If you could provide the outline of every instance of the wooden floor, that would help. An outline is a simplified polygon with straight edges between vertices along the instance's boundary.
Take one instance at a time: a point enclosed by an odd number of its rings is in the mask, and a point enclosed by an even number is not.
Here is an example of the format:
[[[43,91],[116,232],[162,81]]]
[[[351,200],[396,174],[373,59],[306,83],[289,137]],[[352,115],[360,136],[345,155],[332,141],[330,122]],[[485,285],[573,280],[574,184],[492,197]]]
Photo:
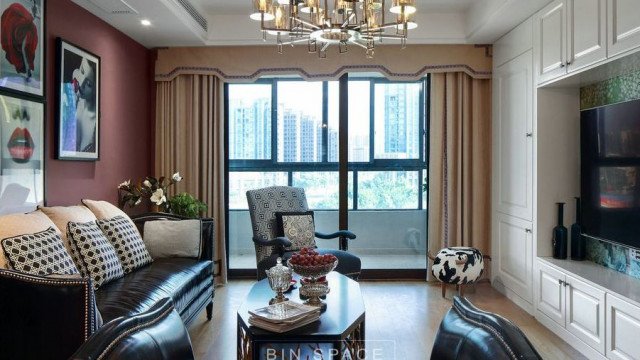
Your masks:
[[[366,309],[366,340],[395,340],[396,360],[428,359],[440,321],[451,306],[451,293],[455,292],[450,289],[446,299],[441,298],[440,285],[431,285],[424,282],[360,282]],[[197,359],[216,359],[231,360],[236,358],[236,312],[252,285],[252,281],[230,281],[228,285],[216,289],[213,320],[208,322],[203,314],[192,324],[189,330]],[[531,316],[491,287],[488,283],[483,283],[465,294],[475,305],[482,309],[500,314],[516,323],[526,334],[544,359],[584,359],[582,355],[539,323]]]

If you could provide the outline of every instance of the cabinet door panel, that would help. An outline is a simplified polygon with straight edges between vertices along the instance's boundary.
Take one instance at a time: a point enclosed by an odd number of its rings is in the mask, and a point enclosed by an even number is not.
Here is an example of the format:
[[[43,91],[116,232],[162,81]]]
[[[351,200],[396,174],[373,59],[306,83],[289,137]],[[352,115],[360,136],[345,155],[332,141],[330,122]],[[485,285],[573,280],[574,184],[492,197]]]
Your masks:
[[[606,295],[607,308],[606,345],[606,354],[607,358],[617,360],[623,360],[640,359],[640,341],[637,336],[640,334],[640,308],[609,294]]]
[[[608,0],[608,56],[613,56],[640,46],[640,21],[639,10],[640,6],[637,0]]]
[[[570,276],[567,276],[566,297],[566,329],[577,337],[603,354],[605,353],[605,294],[604,292]]]
[[[498,256],[496,276],[500,282],[527,302],[532,303],[532,246],[531,223],[508,215],[497,213],[495,217],[494,231],[495,232]]]
[[[568,72],[574,71],[606,58],[606,0],[572,0],[568,9],[568,27],[567,36],[569,37],[568,46]]]
[[[533,145],[531,134],[533,112],[532,107],[532,63],[531,50],[497,68],[494,75],[494,137],[495,141],[494,160],[495,167],[494,186],[495,205],[497,211],[519,217],[528,220],[532,220],[533,212],[533,190],[532,186],[533,178],[532,172],[533,166]]]
[[[563,273],[549,266],[539,262],[537,284],[538,288],[537,295],[537,309],[546,315],[561,326],[565,327],[565,290],[562,282],[566,279]]]
[[[566,73],[566,0],[559,0],[551,3],[537,14],[535,18],[535,43],[538,84],[562,75]]]

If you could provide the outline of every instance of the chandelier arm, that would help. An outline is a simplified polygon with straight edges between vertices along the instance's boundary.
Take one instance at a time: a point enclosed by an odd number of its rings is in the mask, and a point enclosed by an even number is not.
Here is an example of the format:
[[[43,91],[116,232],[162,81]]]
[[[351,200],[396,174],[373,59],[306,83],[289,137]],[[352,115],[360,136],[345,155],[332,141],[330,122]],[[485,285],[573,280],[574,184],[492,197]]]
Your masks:
[[[342,25],[341,28],[346,28],[354,17],[355,17],[355,13],[352,12]]]
[[[299,22],[303,24],[316,30],[320,30],[322,28],[316,25],[306,21],[297,17],[294,18],[294,20]]]
[[[355,40],[349,40],[349,43],[356,45],[365,49],[367,49],[367,46]]]
[[[320,52],[325,52],[331,44],[329,43],[325,43],[321,49]]]
[[[282,42],[282,45],[290,45],[302,42],[306,42],[309,40],[305,38],[306,39],[299,39],[286,41]]]
[[[385,35],[380,35],[377,37],[384,39],[391,39],[402,40],[406,40],[406,36],[398,35],[392,35],[389,34]]]

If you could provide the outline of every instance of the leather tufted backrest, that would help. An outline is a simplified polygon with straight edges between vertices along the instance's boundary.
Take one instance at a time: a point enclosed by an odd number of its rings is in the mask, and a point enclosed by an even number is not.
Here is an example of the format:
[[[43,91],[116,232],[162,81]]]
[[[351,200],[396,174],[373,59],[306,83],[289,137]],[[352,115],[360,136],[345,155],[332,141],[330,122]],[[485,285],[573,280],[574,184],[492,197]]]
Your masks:
[[[508,359],[512,360],[527,359],[542,359],[521,330],[508,320],[498,315],[480,310],[472,305],[469,301],[464,298],[456,296],[453,301],[453,305],[442,321],[436,337],[431,355],[431,359],[445,360],[450,359]]]
[[[274,186],[255,190],[250,190],[246,193],[252,225],[254,238],[261,239],[267,241],[277,237],[276,212],[303,212],[308,210],[308,206],[304,189],[302,188],[283,186]],[[263,246],[255,245],[257,261],[258,263],[271,255],[274,250],[272,246]]]
[[[133,316],[117,318],[107,323],[86,342],[80,348],[69,360],[93,359],[108,360],[137,360],[148,359],[167,360],[178,359],[185,360],[194,359],[192,347],[189,335],[180,317],[174,308],[170,298],[164,298],[147,311]]]

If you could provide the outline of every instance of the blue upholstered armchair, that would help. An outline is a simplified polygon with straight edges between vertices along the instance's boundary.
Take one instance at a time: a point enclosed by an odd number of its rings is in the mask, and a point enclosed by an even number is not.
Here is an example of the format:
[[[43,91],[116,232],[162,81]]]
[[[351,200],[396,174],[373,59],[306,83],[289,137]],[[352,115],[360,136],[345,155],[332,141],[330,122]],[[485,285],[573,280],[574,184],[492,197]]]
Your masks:
[[[265,270],[275,265],[278,257],[288,259],[298,248],[290,239],[283,235],[282,222],[283,215],[291,214],[311,216],[310,226],[313,227],[313,215],[308,213],[308,207],[304,189],[300,188],[283,186],[275,186],[246,192],[253,231],[253,240],[256,252],[257,270],[258,281],[266,277]],[[358,257],[345,251],[325,249],[318,249],[319,254],[334,254],[338,259],[338,265],[336,271],[353,279],[358,280],[361,268],[361,262]],[[309,246],[315,247],[315,238],[322,239],[334,239],[338,238],[342,241],[355,239],[356,235],[347,230],[342,230],[328,234],[317,232],[314,227],[311,231]]]

